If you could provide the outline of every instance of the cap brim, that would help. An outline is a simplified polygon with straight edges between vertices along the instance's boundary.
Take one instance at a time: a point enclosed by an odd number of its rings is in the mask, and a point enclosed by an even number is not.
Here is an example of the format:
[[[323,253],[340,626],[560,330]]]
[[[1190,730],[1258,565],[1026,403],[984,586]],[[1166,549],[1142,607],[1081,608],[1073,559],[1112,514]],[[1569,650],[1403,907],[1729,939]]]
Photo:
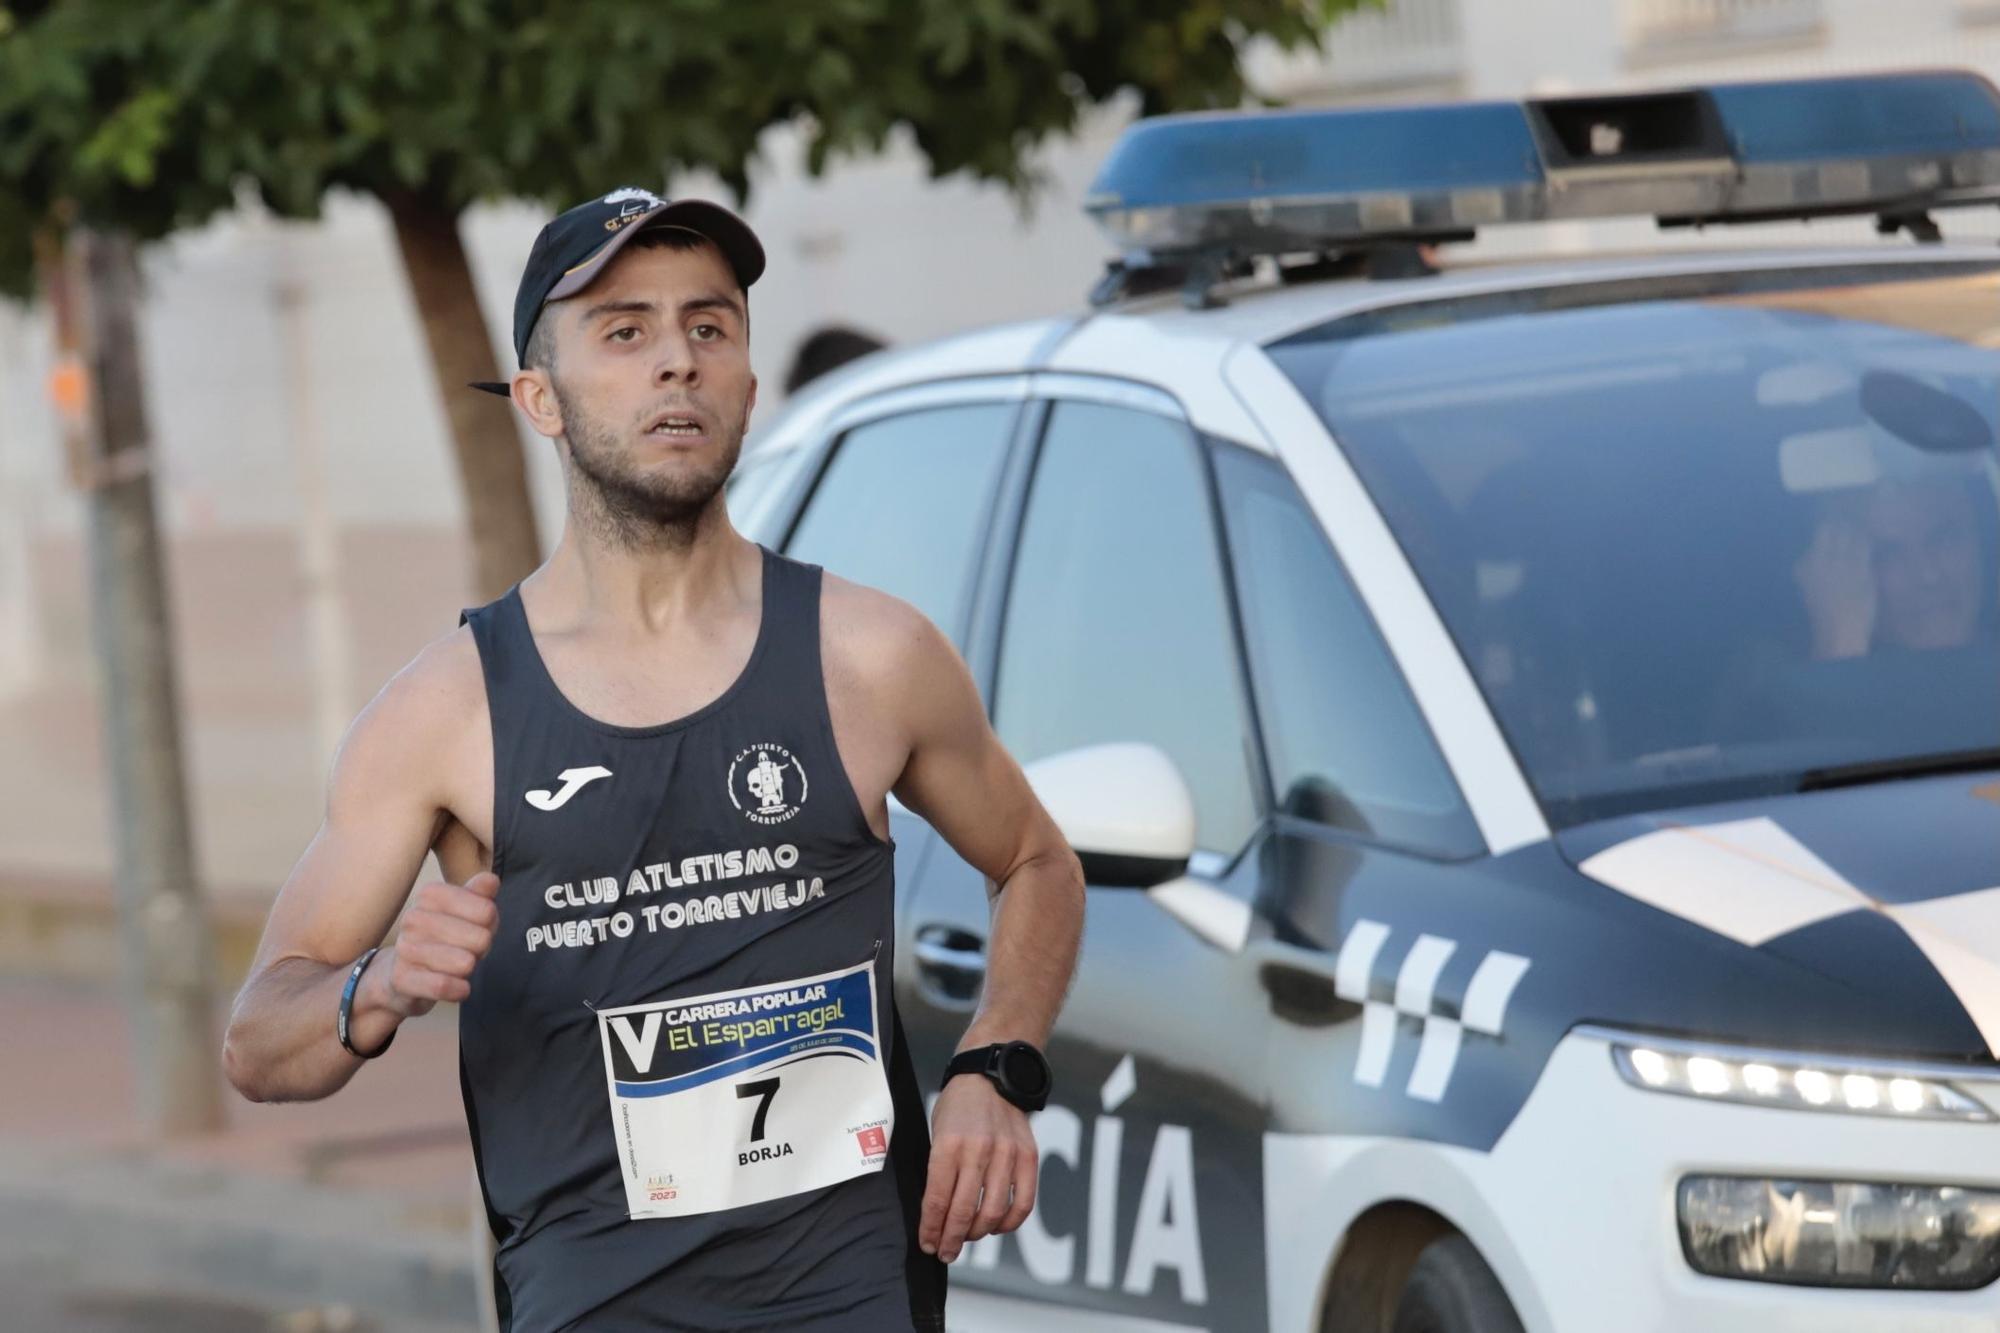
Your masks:
[[[741,286],[747,290],[764,271],[766,259],[762,245],[748,224],[728,209],[704,200],[669,201],[639,215],[637,220],[621,228],[586,259],[563,274],[544,299],[544,303],[565,298],[585,289],[605,266],[634,236],[649,228],[665,225],[683,227],[711,239],[724,254]]]

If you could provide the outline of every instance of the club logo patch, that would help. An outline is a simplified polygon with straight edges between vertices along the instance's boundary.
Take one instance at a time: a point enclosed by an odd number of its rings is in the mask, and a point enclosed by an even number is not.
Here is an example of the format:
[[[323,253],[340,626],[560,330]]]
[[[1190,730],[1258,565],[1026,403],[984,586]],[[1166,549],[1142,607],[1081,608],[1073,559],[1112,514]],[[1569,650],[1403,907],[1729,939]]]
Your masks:
[[[643,206],[652,206],[665,202],[652,191],[636,187],[624,187],[612,191],[603,196],[601,202],[609,204],[634,201]]]
[[[775,744],[761,743],[746,747],[737,754],[731,764],[728,777],[728,789],[733,804],[751,821],[764,825],[783,823],[798,814],[808,795],[808,781],[802,765],[786,748]]]
[[[622,205],[618,216],[605,221],[604,228],[608,231],[616,231],[656,207],[662,205],[666,201],[649,191],[634,187],[627,187],[610,192],[602,198],[601,203]]]

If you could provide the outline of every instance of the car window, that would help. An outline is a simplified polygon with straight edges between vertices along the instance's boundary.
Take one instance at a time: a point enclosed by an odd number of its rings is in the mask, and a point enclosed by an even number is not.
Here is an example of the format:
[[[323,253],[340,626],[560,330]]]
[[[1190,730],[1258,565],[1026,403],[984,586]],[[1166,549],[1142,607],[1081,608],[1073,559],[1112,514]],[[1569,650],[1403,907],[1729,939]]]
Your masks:
[[[1200,847],[1230,853],[1245,844],[1258,818],[1246,706],[1204,471],[1191,432],[1182,424],[1141,411],[1064,401],[1052,411],[1027,505],[1008,596],[995,693],[995,730],[1023,764],[1077,747],[1113,741],[1150,741],[1174,759],[1193,792]]]
[[[747,450],[725,485],[725,502],[732,524],[740,531],[756,540],[764,540],[768,517],[766,511],[790,478],[794,476],[808,451],[793,445],[787,448]]]
[[[1017,406],[1008,403],[977,403],[914,411],[855,427],[839,442],[786,547],[787,554],[911,602],[961,646],[975,559]]]
[[[1861,770],[1882,771],[2000,745],[2000,371],[2000,265],[1963,263],[1766,273],[1737,290],[1730,275],[1509,297],[1498,305],[1474,298],[1348,328],[1340,319],[1274,346],[1270,353],[1320,411],[1409,554],[1555,824],[1803,789]]]
[[[1277,807],[1287,814],[1359,832],[1389,843],[1450,855],[1471,855],[1482,847],[1480,835],[1405,682],[1303,496],[1277,462],[1231,446],[1215,451],[1252,678]]]

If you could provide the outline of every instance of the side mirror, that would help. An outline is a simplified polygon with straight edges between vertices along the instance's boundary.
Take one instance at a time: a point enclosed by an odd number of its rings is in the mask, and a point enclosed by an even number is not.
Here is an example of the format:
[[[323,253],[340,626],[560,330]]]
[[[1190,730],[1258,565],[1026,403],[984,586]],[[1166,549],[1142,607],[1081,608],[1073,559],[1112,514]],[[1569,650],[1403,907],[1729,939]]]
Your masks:
[[[1173,760],[1157,747],[1142,743],[1108,743],[1068,751],[1027,764],[1024,774],[1081,861],[1087,883],[1101,887],[1149,888],[1182,875],[1195,848],[1195,816],[1191,791]]]

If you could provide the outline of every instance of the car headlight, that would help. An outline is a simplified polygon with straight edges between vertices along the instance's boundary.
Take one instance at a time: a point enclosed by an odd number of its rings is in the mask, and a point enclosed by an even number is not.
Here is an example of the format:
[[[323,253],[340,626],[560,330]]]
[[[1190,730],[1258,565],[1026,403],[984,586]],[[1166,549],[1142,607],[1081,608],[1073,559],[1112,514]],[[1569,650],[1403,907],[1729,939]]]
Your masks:
[[[2000,1192],[1957,1187],[1703,1176],[1683,1178],[1678,1189],[1679,1231],[1686,1260],[1696,1271],[1710,1276],[1820,1286],[1960,1290],[1982,1287],[2000,1277]]]
[[[1643,1089],[1698,1098],[1800,1110],[1850,1113],[1905,1119],[1992,1121],[1997,1117],[1986,1105],[1952,1085],[1942,1071],[1814,1056],[1779,1054],[1604,1032],[1610,1041],[1615,1066],[1626,1082]]]

